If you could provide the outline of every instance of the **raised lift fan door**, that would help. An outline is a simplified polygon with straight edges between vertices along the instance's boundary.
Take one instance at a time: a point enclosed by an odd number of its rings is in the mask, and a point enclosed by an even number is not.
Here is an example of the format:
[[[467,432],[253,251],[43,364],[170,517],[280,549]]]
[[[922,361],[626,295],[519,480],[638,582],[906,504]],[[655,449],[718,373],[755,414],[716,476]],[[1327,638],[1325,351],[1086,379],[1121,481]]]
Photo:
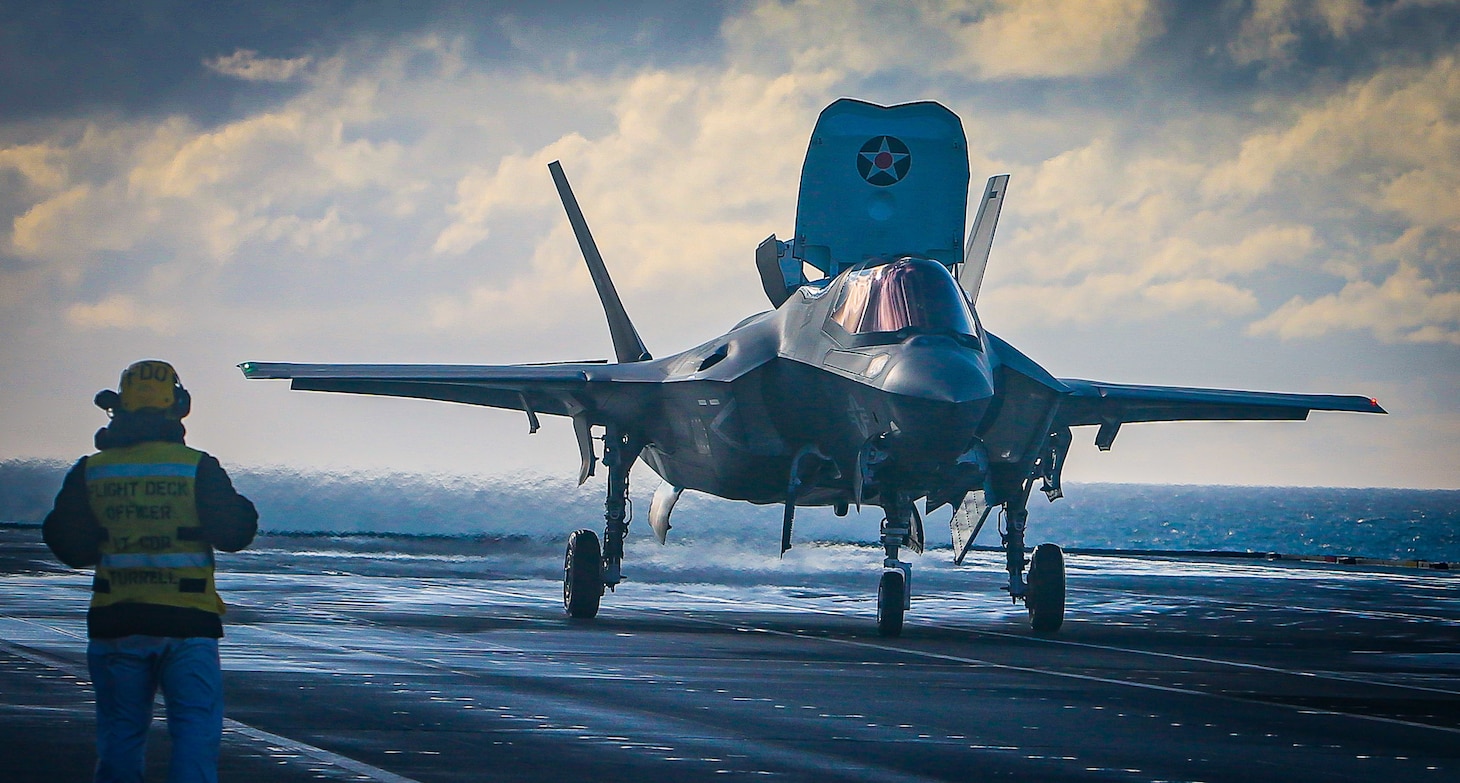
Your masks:
[[[806,154],[799,189],[795,235],[791,255],[834,277],[840,270],[873,257],[920,256],[936,260],[951,269],[965,258],[963,240],[967,211],[969,168],[964,130],[957,115],[935,102],[922,102],[886,107],[844,98],[828,106],[819,117]]]

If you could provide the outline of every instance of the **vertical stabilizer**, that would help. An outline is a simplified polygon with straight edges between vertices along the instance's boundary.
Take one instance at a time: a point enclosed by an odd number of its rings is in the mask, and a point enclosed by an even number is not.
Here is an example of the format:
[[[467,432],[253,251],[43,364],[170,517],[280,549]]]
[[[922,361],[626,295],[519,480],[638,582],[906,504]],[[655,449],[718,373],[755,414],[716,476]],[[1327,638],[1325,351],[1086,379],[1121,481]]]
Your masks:
[[[605,311],[617,361],[621,363],[646,361],[652,358],[628,316],[618,295],[561,166],[559,161],[552,161],[549,168]]]
[[[958,267],[957,278],[967,294],[970,302],[976,302],[987,265],[996,226],[1010,175],[996,175],[989,179],[965,248],[963,263]]]

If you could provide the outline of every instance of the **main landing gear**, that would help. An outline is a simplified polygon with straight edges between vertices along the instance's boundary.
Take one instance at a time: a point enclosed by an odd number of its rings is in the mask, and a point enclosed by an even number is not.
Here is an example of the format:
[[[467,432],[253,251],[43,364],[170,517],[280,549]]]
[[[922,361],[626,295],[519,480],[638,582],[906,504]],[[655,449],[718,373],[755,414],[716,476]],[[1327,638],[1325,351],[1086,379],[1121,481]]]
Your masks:
[[[1024,535],[1027,524],[1027,500],[1033,485],[1030,480],[1005,504],[1006,526],[1003,541],[1009,578],[1007,589],[1015,602],[1023,598],[1033,631],[1040,633],[1054,633],[1062,626],[1065,608],[1066,579],[1063,552],[1056,544],[1046,543],[1037,546],[1028,562],[1029,568],[1026,582],[1024,574]]]
[[[591,530],[581,529],[570,535],[565,555],[563,593],[565,612],[575,618],[596,617],[605,588],[612,589],[622,580],[623,543],[628,527],[628,475],[643,446],[615,427],[608,427],[605,433],[603,462],[608,470],[604,536],[601,549],[598,537]]]

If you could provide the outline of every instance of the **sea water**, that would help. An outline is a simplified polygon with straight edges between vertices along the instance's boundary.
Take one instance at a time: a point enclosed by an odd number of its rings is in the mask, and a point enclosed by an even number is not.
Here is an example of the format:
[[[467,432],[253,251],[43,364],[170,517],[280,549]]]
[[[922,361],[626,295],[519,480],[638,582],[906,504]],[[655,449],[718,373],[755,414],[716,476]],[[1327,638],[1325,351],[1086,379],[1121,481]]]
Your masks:
[[[1064,498],[1049,504],[1038,491],[1031,497],[1028,542],[1054,541],[1068,548],[1258,552],[1460,562],[1460,490],[1441,490],[1109,484],[1066,484]],[[237,488],[258,505],[262,531],[278,534],[328,533],[559,540],[576,528],[602,529],[602,477],[580,487],[563,478],[527,475],[475,476],[325,472],[286,468],[237,468],[230,471]],[[670,539],[677,543],[733,539],[742,548],[778,553],[782,512],[780,506],[754,506],[687,492],[674,510]],[[0,461],[0,523],[40,524],[69,465],[48,461]],[[875,543],[879,535],[880,510],[867,507],[838,518],[829,509],[798,509],[794,529],[795,542]],[[640,465],[631,478],[632,536],[649,538],[646,511],[658,478]],[[925,524],[929,548],[949,547],[948,507],[930,513]],[[999,544],[999,517],[993,514],[977,542],[983,545]]]

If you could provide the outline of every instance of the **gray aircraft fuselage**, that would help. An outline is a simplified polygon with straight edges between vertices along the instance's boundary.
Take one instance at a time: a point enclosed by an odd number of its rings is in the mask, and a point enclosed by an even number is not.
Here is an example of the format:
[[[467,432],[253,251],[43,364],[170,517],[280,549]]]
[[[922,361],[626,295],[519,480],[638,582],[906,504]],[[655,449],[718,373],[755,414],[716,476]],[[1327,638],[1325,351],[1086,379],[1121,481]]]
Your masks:
[[[762,503],[785,503],[791,460],[804,445],[818,449],[820,464],[797,497],[797,505],[832,505],[852,502],[857,455],[869,438],[886,433],[889,460],[903,476],[900,486],[918,498],[937,489],[946,467],[967,451],[975,437],[988,432],[996,389],[989,340],[980,330],[971,335],[911,328],[895,333],[851,335],[830,318],[845,274],[822,288],[803,286],[778,309],[750,317],[728,333],[682,353],[645,364],[663,379],[656,393],[602,411],[644,440],[644,458],[667,483],[731,499]],[[1017,442],[1034,440],[1045,423],[1039,420],[1026,431],[1008,431],[994,450],[1016,463],[1025,455]],[[957,282],[936,263],[927,263],[926,271],[939,270],[951,294],[958,294]],[[876,501],[875,487],[870,485],[863,499]]]

